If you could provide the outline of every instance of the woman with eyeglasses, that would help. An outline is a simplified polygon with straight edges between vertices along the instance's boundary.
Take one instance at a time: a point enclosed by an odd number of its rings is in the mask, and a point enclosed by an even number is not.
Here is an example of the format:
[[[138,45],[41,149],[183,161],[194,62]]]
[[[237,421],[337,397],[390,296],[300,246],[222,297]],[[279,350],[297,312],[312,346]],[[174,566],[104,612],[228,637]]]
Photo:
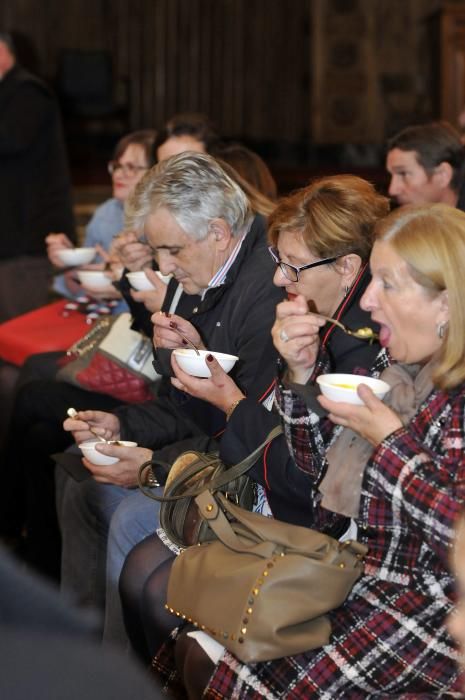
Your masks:
[[[154,130],[140,130],[129,134],[119,140],[115,148],[113,158],[107,166],[112,179],[112,198],[108,199],[96,209],[87,227],[83,247],[96,247],[101,257],[106,256],[114,237],[124,229],[124,203],[137,184],[153,163],[153,145],[156,134]],[[59,257],[60,251],[73,245],[66,235],[61,233],[50,233],[46,239],[48,257],[53,265],[59,268],[64,266]],[[54,290],[67,297],[75,297],[83,292],[72,270],[55,279]],[[110,283],[102,292],[92,291],[92,296],[120,296]],[[147,247],[140,246],[139,254],[150,258]]]
[[[368,262],[375,223],[388,213],[388,200],[375,192],[372,185],[356,176],[325,177],[279,202],[269,219],[268,237],[272,245],[270,252],[276,264],[274,283],[286,289],[289,299],[278,304],[272,336],[282,358],[279,369],[279,383],[292,388],[303,402],[315,400],[316,391],[314,377],[323,371],[351,372],[357,369],[370,371],[380,350],[378,342],[371,344],[346,335],[334,324],[326,322],[318,313],[338,319],[351,328],[371,326],[368,312],[360,310],[359,301],[369,282]],[[120,581],[127,630],[134,647],[145,661],[154,653],[177,622],[164,608],[167,578],[170,566],[169,552],[155,535],[138,544],[127,558]],[[235,464],[249,455],[281,420],[279,413],[271,411],[270,391],[263,388],[263,402],[259,403],[247,397],[211,356],[208,365],[212,374],[212,379],[199,379],[183,373],[172,354],[171,361],[175,376],[171,381],[178,389],[211,403],[226,413],[227,425],[220,442],[220,455],[226,464]],[[283,435],[274,440],[249,473],[260,487],[256,509],[290,523],[311,527],[315,526],[312,500],[312,484],[307,474],[296,468]],[[338,537],[349,527],[349,521],[329,516],[321,529]],[[306,437],[302,426],[302,441]]]
[[[350,336],[322,317],[335,318],[351,329],[372,326],[368,313],[360,308],[359,301],[369,282],[368,260],[372,245],[372,234],[375,223],[388,213],[388,200],[377,193],[372,185],[363,179],[348,174],[319,179],[288,197],[281,199],[268,220],[269,251],[276,264],[274,284],[286,290],[288,298],[277,306],[275,323],[272,330],[274,344],[280,354],[279,379],[297,392],[304,402],[313,400],[318,391],[313,378],[323,372],[353,372],[356,368],[370,369],[379,351],[379,342],[370,343]],[[279,423],[279,416],[250,401],[214,360],[209,364],[213,377],[209,380],[198,380],[181,371],[173,355],[174,384],[192,395],[209,401],[224,411],[228,418],[228,426],[221,440],[221,457],[227,463],[239,462],[261,443],[272,428]],[[276,438],[264,457],[253,468],[251,473],[265,489],[268,502],[275,517],[298,524],[312,526],[313,516],[303,477],[288,464],[289,455],[284,438]]]
[[[276,401],[284,420],[289,445],[297,466],[312,479],[315,527],[321,530],[328,514],[351,517],[351,536],[367,547],[361,575],[343,603],[328,613],[331,633],[326,643],[305,649],[304,644],[292,655],[247,665],[220,647],[208,655],[204,633],[185,626],[160,652],[153,663],[171,685],[175,684],[173,650],[175,642],[177,671],[189,698],[237,698],[253,700],[260,698],[346,698],[351,700],[399,698],[463,698],[463,622],[460,609],[447,628],[447,621],[463,585],[461,566],[458,571],[458,592],[453,573],[463,553],[461,523],[465,493],[465,321],[463,295],[465,248],[465,213],[441,203],[400,207],[376,225],[376,238],[370,258],[371,280],[359,303],[377,324],[386,368],[381,375],[391,388],[382,402],[365,383],[357,387],[361,405],[319,396],[317,405],[327,413],[324,419],[300,400],[299,393],[280,383]],[[297,314],[281,314],[274,332],[289,344],[301,335]],[[299,374],[311,360],[296,363]],[[182,616],[194,614],[187,601]],[[308,594],[325,589],[309,584]],[[454,539],[458,534],[457,548],[452,558]],[[228,606],[228,591],[224,591],[224,605]],[[462,645],[458,649],[450,634]]]

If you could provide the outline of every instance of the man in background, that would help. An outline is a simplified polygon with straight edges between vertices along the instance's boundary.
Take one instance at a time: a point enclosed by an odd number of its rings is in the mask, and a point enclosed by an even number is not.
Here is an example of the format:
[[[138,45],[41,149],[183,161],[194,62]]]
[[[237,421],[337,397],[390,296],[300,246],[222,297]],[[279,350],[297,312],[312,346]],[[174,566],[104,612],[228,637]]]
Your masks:
[[[50,266],[45,253],[45,236],[51,232],[64,232],[73,239],[74,231],[69,174],[58,105],[49,88],[39,79],[24,69],[17,62],[11,35],[0,32],[0,322],[47,303],[48,297]]]
[[[406,127],[388,141],[386,167],[391,177],[389,188],[389,194],[398,205],[432,203],[444,203],[465,211],[464,173],[465,169],[465,148],[458,132],[448,123],[444,121]]]

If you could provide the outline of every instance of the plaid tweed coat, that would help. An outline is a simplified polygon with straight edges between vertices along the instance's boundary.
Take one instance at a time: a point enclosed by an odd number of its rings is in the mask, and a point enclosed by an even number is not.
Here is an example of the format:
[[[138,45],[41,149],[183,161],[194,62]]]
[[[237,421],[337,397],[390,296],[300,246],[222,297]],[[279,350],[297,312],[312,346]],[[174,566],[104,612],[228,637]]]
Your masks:
[[[246,666],[226,651],[215,669],[204,698],[251,698],[339,699],[432,698],[461,687],[457,669],[458,654],[446,631],[445,618],[453,606],[453,577],[449,571],[449,558],[454,532],[454,522],[465,502],[465,385],[449,393],[434,390],[406,429],[398,429],[377,446],[365,470],[358,524],[359,539],[369,547],[364,573],[343,605],[331,614],[333,630],[330,644],[320,649],[277,660]],[[283,418],[290,449],[298,467],[311,475],[316,487],[325,473],[325,450],[337,430],[328,419],[318,420],[298,395],[280,386],[277,395],[277,404]],[[319,504],[319,495],[315,487],[314,500],[316,527],[324,529],[329,516]],[[378,363],[379,370],[387,361],[383,350]]]

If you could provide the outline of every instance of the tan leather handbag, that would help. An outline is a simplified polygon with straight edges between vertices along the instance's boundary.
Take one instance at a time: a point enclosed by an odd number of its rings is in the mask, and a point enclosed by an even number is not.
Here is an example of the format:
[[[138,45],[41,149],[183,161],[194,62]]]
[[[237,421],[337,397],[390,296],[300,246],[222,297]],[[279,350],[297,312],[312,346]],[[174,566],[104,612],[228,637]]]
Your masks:
[[[327,612],[340,606],[361,574],[366,546],[353,541],[341,543],[329,536],[307,528],[287,524],[243,509],[231,503],[220,493],[205,491],[195,499],[201,514],[219,539],[185,549],[174,561],[169,580],[166,609],[209,634],[246,664],[279,658],[323,646],[330,640],[331,626]]]

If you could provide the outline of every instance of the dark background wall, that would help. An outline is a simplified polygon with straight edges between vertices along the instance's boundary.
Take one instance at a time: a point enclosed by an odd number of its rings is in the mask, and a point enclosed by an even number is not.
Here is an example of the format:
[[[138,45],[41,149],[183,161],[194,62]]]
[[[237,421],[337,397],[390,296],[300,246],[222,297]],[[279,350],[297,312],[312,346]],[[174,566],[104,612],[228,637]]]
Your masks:
[[[223,135],[242,139],[266,155],[271,162],[293,165],[308,164],[322,158],[337,160],[348,158],[368,165],[377,158],[386,136],[406,124],[438,116],[434,67],[437,63],[436,46],[430,42],[433,14],[445,4],[437,0],[65,0],[4,0],[0,5],[0,28],[20,32],[31,40],[36,50],[35,70],[54,83],[61,94],[70,144],[82,132],[101,138],[114,139],[114,135],[128,129],[159,125],[176,111],[205,111],[216,121]],[[90,80],[96,90],[107,59],[111,68],[110,91],[100,97],[100,107],[87,96],[77,107],[65,92],[77,85],[85,92]]]

